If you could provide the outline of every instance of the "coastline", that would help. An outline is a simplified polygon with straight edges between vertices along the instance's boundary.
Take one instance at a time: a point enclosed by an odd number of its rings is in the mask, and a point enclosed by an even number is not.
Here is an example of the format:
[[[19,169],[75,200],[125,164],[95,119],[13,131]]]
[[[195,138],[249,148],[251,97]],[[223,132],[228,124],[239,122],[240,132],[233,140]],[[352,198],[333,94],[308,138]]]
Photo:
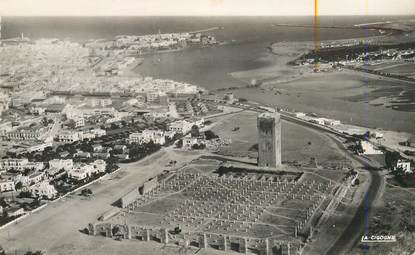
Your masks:
[[[270,63],[267,67],[244,71],[230,73],[229,75],[235,79],[248,84],[254,79],[260,84],[255,87],[232,88],[232,92],[239,97],[267,105],[276,106],[293,110],[316,113],[328,117],[340,120],[345,123],[370,128],[402,132],[414,133],[415,127],[415,112],[394,110],[387,102],[393,100],[394,94],[404,90],[408,84],[395,80],[379,77],[375,75],[346,70],[329,70],[318,73],[313,72],[313,65],[307,66],[292,66],[288,63],[314,47],[312,42],[278,42],[272,44],[272,51],[266,57]]]

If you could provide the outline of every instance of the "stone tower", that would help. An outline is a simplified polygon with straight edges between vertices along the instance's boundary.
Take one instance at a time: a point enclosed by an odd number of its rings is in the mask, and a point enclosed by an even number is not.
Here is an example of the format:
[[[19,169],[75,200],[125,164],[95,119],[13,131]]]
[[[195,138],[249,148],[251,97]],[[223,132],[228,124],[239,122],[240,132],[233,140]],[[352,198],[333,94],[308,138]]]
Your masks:
[[[276,113],[263,113],[259,115],[257,120],[258,136],[258,167],[267,167],[274,168],[281,165],[281,119],[279,113],[275,112]]]

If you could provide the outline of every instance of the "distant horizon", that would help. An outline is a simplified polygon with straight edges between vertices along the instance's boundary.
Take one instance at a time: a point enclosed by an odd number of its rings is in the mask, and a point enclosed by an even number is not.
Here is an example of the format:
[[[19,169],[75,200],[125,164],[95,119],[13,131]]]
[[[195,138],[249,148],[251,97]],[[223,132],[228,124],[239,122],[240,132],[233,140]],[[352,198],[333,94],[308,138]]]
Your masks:
[[[0,13],[0,17],[59,17],[314,17],[314,15],[1,15]],[[319,15],[319,17],[354,17],[352,16],[361,17],[374,17],[378,16],[387,17],[415,17],[415,13],[413,14],[367,14],[369,15],[361,14],[341,14],[323,15]]]
[[[330,0],[258,0],[254,2],[250,0],[133,0],[22,0],[1,0],[0,15],[9,16],[310,16],[314,15],[316,4],[319,16],[336,16],[373,15],[377,16],[384,15],[388,16],[401,15],[415,15],[415,0],[409,0]]]

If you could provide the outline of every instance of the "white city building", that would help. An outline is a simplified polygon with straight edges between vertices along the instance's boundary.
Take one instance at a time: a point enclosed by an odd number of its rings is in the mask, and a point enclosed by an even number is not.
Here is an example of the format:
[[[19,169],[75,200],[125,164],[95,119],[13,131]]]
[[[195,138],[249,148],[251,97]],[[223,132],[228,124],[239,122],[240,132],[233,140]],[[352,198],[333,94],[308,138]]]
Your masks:
[[[175,132],[184,134],[190,132],[191,128],[193,125],[193,123],[191,123],[185,120],[180,120],[170,123],[169,128],[170,131],[175,131]]]
[[[296,114],[295,112],[295,116],[298,118],[302,118],[306,117],[306,114],[301,112],[297,112]]]
[[[193,145],[195,145],[199,143],[199,139],[197,137],[185,136],[187,137],[183,137],[182,142],[183,140],[183,149],[191,149]]]
[[[165,132],[161,130],[155,130],[147,129],[140,133],[134,133],[130,134],[129,138],[129,142],[132,143],[139,143],[137,144],[147,143],[151,141],[153,141],[153,143],[162,145],[166,143],[165,136]]]
[[[29,187],[29,192],[30,192],[32,197],[46,197],[49,199],[56,197],[57,193],[58,193],[53,185],[50,185],[47,181],[43,181],[43,182],[38,183]]]
[[[14,181],[10,180],[5,180],[1,179],[0,182],[0,192],[14,191],[15,190],[15,186]]]
[[[21,176],[19,180],[22,184],[24,187],[32,185],[38,183],[42,181],[44,177],[44,172],[35,172],[27,176],[23,175]]]
[[[97,136],[94,133],[90,132],[80,132],[79,135],[79,139],[82,141],[87,140],[91,140],[95,138]]]
[[[94,166],[94,171],[97,172],[101,172],[99,173],[105,172],[106,168],[106,162],[104,160],[98,159],[99,160],[95,160],[92,164],[93,168]]]
[[[12,158],[8,158],[10,159],[1,159],[0,162],[0,171],[6,171],[11,170],[22,171],[26,169],[40,170],[44,169],[44,165],[43,162],[29,162],[28,159],[24,158],[20,159]]]
[[[75,122],[75,128],[77,128],[85,126],[85,119],[82,117],[77,117],[72,120]]]
[[[82,164],[77,166],[73,169],[73,170],[68,173],[69,177],[79,181],[82,180],[86,179],[86,178],[91,176],[95,171],[93,166],[92,165]]]
[[[72,143],[80,140],[79,133],[80,132],[70,131],[66,130],[68,131],[63,131],[63,132],[58,134],[58,141],[68,143]]]
[[[360,144],[363,151],[363,154],[368,155],[376,155],[383,154],[383,152],[375,148],[374,147],[370,142],[366,141],[361,141]]]
[[[413,173],[412,169],[411,171],[410,161],[400,160],[399,159],[396,165],[395,170],[398,169],[400,169],[406,173]]]
[[[106,131],[102,129],[98,128],[96,128],[89,131],[94,134],[95,134],[96,137],[101,137],[106,135]]]
[[[19,159],[12,158],[8,159],[1,159],[0,162],[0,169],[5,170],[15,169],[20,171],[25,169],[25,167],[29,162],[27,158]]]
[[[50,168],[61,169],[65,169],[63,170],[68,171],[72,169],[73,167],[73,160],[71,159],[54,159],[49,161],[49,166]]]
[[[69,177],[79,181],[91,176],[96,173],[100,173],[105,172],[106,168],[106,162],[103,160],[95,160],[93,163],[89,164],[82,164],[78,165],[68,173]]]

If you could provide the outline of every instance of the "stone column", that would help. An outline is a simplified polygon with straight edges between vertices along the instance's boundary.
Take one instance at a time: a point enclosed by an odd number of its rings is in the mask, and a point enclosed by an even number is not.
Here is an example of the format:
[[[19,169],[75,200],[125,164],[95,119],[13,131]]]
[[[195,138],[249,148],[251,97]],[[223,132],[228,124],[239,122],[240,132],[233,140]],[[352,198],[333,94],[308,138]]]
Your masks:
[[[243,238],[240,243],[240,250],[239,252],[246,254],[247,254],[248,248],[248,243],[247,238]]]
[[[145,233],[143,237],[143,240],[146,241],[150,241],[150,230],[149,229],[145,229]]]
[[[270,247],[269,240],[267,237],[265,240],[265,255],[271,255],[271,251]]]
[[[227,242],[227,238],[225,234],[223,237],[223,250],[226,251],[227,251],[227,245],[228,247]]]
[[[94,224],[93,223],[89,223],[91,224],[88,224],[88,234],[91,235],[96,235],[96,229]]]
[[[126,235],[126,239],[131,239],[131,226],[130,225],[126,225],[126,229],[127,231]]]
[[[161,236],[160,240],[161,238],[161,243],[168,244],[169,240],[168,234],[168,230],[166,229],[161,229],[160,232]]]
[[[208,245],[206,233],[203,233],[202,236],[199,237],[199,248],[207,248]]]
[[[108,237],[112,237],[112,231],[113,225],[112,224],[108,224],[107,227],[107,235]]]
[[[312,224],[310,224],[309,234],[309,238],[312,238],[313,236],[313,232],[314,232]]]

